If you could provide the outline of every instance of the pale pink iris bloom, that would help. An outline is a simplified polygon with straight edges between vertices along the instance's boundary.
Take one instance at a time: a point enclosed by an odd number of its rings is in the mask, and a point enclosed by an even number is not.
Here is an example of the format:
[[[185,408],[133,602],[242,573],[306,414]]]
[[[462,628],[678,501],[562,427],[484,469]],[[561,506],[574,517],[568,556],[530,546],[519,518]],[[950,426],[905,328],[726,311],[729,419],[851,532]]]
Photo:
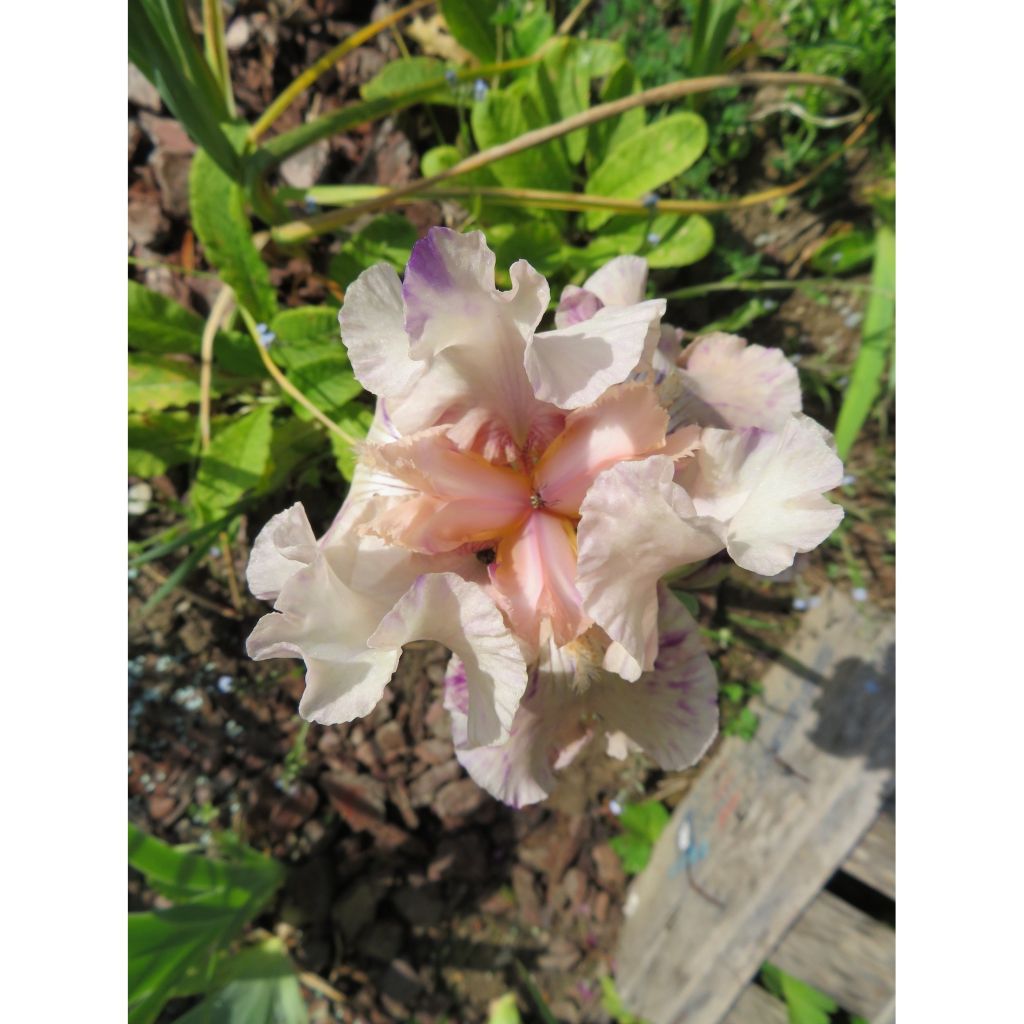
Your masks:
[[[842,469],[826,431],[802,415],[796,372],[782,354],[723,335],[710,335],[679,355],[679,331],[661,323],[664,300],[645,301],[647,264],[636,256],[614,259],[577,289],[565,289],[552,330],[537,331],[549,303],[548,283],[523,260],[510,267],[511,291],[494,287],[495,258],[481,236],[434,228],[414,249],[403,281],[385,264],[368,269],[350,286],[339,320],[355,376],[378,397],[377,413],[347,498],[332,527],[318,542],[299,504],[273,518],[257,539],[247,573],[252,591],[276,604],[248,639],[252,657],[298,656],[308,667],[300,713],[322,725],[350,721],[373,710],[394,670],[404,643],[432,639],[452,649],[445,696],[459,759],[478,783],[500,799],[519,806],[541,799],[587,739],[601,733],[615,757],[641,747],[665,769],[682,769],[697,761],[717,732],[717,692],[714,672],[689,613],[659,580],[724,549],[739,565],[768,576],[779,572],[833,531],[843,512],[821,495],[841,481]]]

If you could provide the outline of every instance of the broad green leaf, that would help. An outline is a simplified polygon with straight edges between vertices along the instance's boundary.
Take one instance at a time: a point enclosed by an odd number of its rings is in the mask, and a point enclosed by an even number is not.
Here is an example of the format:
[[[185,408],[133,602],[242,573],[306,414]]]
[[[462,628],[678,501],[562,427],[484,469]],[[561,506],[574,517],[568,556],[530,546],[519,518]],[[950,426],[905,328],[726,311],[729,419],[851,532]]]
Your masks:
[[[624,828],[639,835],[652,844],[657,840],[664,828],[668,823],[670,816],[665,806],[658,801],[646,801],[624,806],[619,821]]]
[[[506,89],[490,91],[482,101],[473,105],[471,116],[472,128],[478,147],[484,149],[503,143],[548,123],[543,111],[543,103],[532,80],[520,79]],[[500,184],[511,187],[540,187],[563,191],[572,190],[571,171],[559,139],[533,147],[489,165]]]
[[[509,58],[533,56],[553,34],[555,29],[553,19],[547,10],[538,4],[532,11],[519,18],[511,25],[506,37],[508,42]]]
[[[576,265],[597,268],[619,254],[643,254],[652,268],[676,268],[696,263],[710,252],[714,244],[714,231],[709,221],[701,215],[662,214],[652,219],[623,216],[612,218],[584,250],[572,249],[568,258]]]
[[[577,61],[590,78],[603,78],[615,71],[625,61],[625,54],[621,43],[602,39],[572,39],[576,46]]]
[[[652,845],[650,841],[634,832],[627,832],[609,839],[609,844],[621,860],[624,872],[631,875],[637,874],[644,869],[649,861],[652,850]]]
[[[204,324],[203,319],[173,300],[130,280],[128,284],[128,342],[133,349],[153,353],[183,353],[200,355]],[[262,364],[250,339],[238,331],[217,331],[214,343],[214,364],[230,373],[242,376],[257,376],[262,374]]]
[[[130,353],[128,359],[128,412],[150,411],[189,405],[199,401],[198,367],[193,364],[152,355]]]
[[[611,150],[643,129],[646,123],[646,115],[643,107],[635,107],[622,114],[597,123],[590,127],[588,142],[587,167],[591,171],[600,164]],[[641,91],[642,87],[630,63],[624,59],[609,72],[601,91],[599,99],[602,103],[620,99]]]
[[[326,414],[333,417],[349,402],[362,392],[362,387],[354,377],[340,337],[336,310],[330,307],[307,307],[280,312],[271,324],[276,338],[270,354],[286,372],[288,377],[304,395]],[[313,414],[286,395],[286,399],[301,420],[310,420]]]
[[[191,969],[199,967],[230,934],[239,915],[234,908],[187,904],[165,910],[128,914],[128,988],[130,1024],[149,1024],[156,1019],[164,1003],[172,994],[178,981]]]
[[[346,239],[339,253],[332,258],[329,267],[329,275],[344,287],[348,287],[365,269],[382,262],[390,264],[398,271],[402,271],[408,261],[411,250],[417,239],[416,229],[405,217],[398,214],[385,214],[376,217],[364,228]],[[426,176],[436,172],[423,169]]]
[[[639,199],[652,190],[672,180],[688,168],[700,157],[707,145],[707,127],[702,117],[690,112],[681,112],[669,116],[616,143],[588,180],[585,189],[587,194]],[[607,222],[613,214],[602,211],[592,211],[585,214],[585,225],[592,230]]]
[[[194,157],[190,173],[190,199],[192,223],[203,245],[207,259],[218,269],[221,277],[234,291],[237,299],[258,322],[269,324],[277,309],[275,292],[271,284],[268,269],[252,241],[251,225],[246,211],[242,189],[217,166],[205,151],[199,150]]]
[[[360,92],[364,100],[370,101],[388,98],[412,89],[418,89],[436,80],[441,83],[435,93],[431,93],[419,101],[448,105],[457,105],[456,95],[444,79],[446,65],[437,58],[418,56],[394,60],[385,65],[371,80],[361,87]]]
[[[487,236],[488,245],[495,251],[497,272],[503,286],[509,285],[508,269],[517,259],[525,259],[543,275],[553,275],[561,268],[565,260],[565,246],[563,233],[551,223],[540,221],[523,221],[518,223],[503,223],[494,225],[488,229]]]
[[[145,875],[148,883],[165,895],[178,899],[206,895],[216,890],[227,892],[233,889],[243,889],[260,895],[271,892],[283,881],[283,870],[277,862],[252,850],[243,864],[216,860],[166,843],[143,832],[130,823],[128,829],[128,861],[131,866]],[[224,905],[233,907],[237,900]]]
[[[197,418],[189,413],[164,413],[131,414],[128,419],[128,472],[133,475],[149,477],[160,475],[170,468],[188,462],[198,451]]]
[[[552,123],[582,112],[589,106],[589,76],[578,60],[577,41],[572,39],[560,39],[551,46],[536,69],[537,90],[542,104],[542,109],[548,121]],[[586,148],[588,129],[579,129],[560,139],[570,165],[578,164],[582,160]]]
[[[867,232],[855,230],[831,237],[814,253],[809,262],[813,269],[824,274],[841,274],[851,272],[864,266],[871,262],[875,249],[874,235]]]
[[[762,966],[761,977],[769,991],[783,999],[787,1005],[789,1024],[829,1024],[831,1014],[838,1009],[836,1002],[825,994],[771,964],[766,963]]]
[[[173,352],[194,354],[199,352],[201,337],[204,325],[202,319],[173,300],[134,281],[128,280],[128,343],[135,350],[159,353]]]
[[[273,434],[267,475],[262,485],[262,490],[271,493],[290,484],[315,486],[319,485],[321,456],[327,456],[329,452],[328,438],[322,425],[309,417],[301,418],[296,416],[287,418],[275,425]]]
[[[176,1020],[174,1024],[304,1024],[308,1019],[295,970],[281,943],[277,940],[269,940],[256,947],[243,950],[225,962],[218,970],[214,991],[203,1002]]]
[[[441,0],[440,5],[441,12],[452,35],[458,43],[484,63],[493,63],[497,58],[497,31],[493,20],[499,9],[499,0]]]
[[[873,290],[870,295],[863,323],[861,344],[839,413],[835,434],[836,449],[841,459],[847,456],[881,390],[881,379],[889,360],[895,337],[895,232],[890,228],[882,225],[876,235],[875,252],[871,283]]]
[[[213,436],[208,450],[201,458],[197,474],[190,493],[192,506],[200,521],[208,522],[222,515],[243,496],[258,484],[266,468],[269,455],[272,429],[273,405],[262,405],[237,419]]]
[[[353,436],[359,438],[365,438],[373,421],[373,411],[360,403],[352,402],[335,417],[335,422]],[[340,437],[332,432],[329,439],[339,471],[345,480],[351,482],[355,469],[357,458],[355,451]]]

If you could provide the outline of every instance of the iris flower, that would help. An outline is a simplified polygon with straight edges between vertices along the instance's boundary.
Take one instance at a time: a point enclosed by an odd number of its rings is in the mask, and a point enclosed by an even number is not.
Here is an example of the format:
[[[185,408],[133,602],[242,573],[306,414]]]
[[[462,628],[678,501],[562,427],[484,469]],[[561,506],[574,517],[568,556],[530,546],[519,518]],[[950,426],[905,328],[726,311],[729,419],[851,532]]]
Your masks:
[[[524,260],[511,265],[509,291],[495,288],[495,258],[482,236],[435,228],[414,247],[403,280],[387,264],[369,268],[349,288],[338,320],[356,378],[377,397],[376,413],[346,498],[333,524],[318,541],[299,503],[272,518],[257,538],[247,572],[253,594],[275,603],[247,641],[252,658],[302,657],[308,673],[299,713],[326,726],[369,714],[394,673],[404,643],[429,638],[453,651],[444,686],[458,758],[472,777],[492,795],[517,807],[545,798],[556,776],[588,740],[601,737],[614,757],[641,748],[665,770],[689,768],[706,750],[717,730],[717,683],[693,618],[662,581],[725,549],[738,565],[762,575],[776,575],[825,539],[842,519],[842,509],[822,496],[841,482],[843,471],[827,431],[803,414],[796,371],[781,352],[721,334],[706,336],[680,351],[681,331],[662,323],[666,302],[646,299],[647,265],[641,257],[619,256],[560,298],[553,330],[537,330],[551,299],[547,281]]]

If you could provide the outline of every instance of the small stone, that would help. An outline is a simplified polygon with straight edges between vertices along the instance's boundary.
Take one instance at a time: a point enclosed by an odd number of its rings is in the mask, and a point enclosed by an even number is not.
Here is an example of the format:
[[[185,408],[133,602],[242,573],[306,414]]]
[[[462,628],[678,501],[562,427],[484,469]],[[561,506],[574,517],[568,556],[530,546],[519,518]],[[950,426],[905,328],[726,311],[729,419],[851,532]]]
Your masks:
[[[192,158],[191,154],[161,149],[152,155],[150,162],[156,181],[160,189],[162,205],[169,215],[176,217],[185,217],[189,211],[189,175]]]
[[[132,485],[128,489],[128,516],[135,516],[143,515],[148,511],[152,498],[152,489],[148,483],[143,481]]]
[[[385,723],[376,731],[375,740],[378,748],[387,764],[407,748],[405,737],[401,724],[394,719]]]
[[[383,996],[394,1001],[404,1010],[413,1007],[424,987],[413,967],[407,962],[397,958],[390,965],[381,982],[380,989]]]
[[[420,762],[430,765],[436,765],[453,760],[453,748],[451,743],[445,740],[437,739],[428,739],[416,744],[413,750],[414,755]]]
[[[329,162],[331,154],[330,143],[326,140],[321,140],[284,161],[280,166],[280,173],[285,182],[295,188],[304,189],[310,188],[318,182]]]
[[[405,887],[394,894],[392,900],[398,913],[411,925],[427,927],[437,924],[442,920],[445,905],[440,894],[439,887],[435,884],[425,884],[425,885]]]
[[[360,952],[366,956],[387,963],[394,959],[401,948],[403,939],[403,931],[401,925],[393,921],[383,920],[373,924],[360,943]]]
[[[601,888],[618,891],[624,885],[625,877],[621,862],[618,856],[608,844],[601,844],[591,849],[591,855],[595,868],[596,879]]]
[[[381,886],[373,881],[363,879],[357,882],[344,892],[332,907],[331,914],[335,927],[345,942],[350,943],[375,919],[378,905],[382,896]]]
[[[161,98],[158,90],[143,74],[135,65],[128,62],[127,91],[128,101],[137,106],[153,112],[159,112],[161,105]]]
[[[516,864],[512,869],[512,886],[522,921],[527,925],[538,926],[541,921],[541,905],[537,893],[532,872],[521,864]]]
[[[156,116],[150,113],[143,112],[139,118],[140,123],[155,149],[162,150],[173,153],[192,155],[195,151],[195,145],[180,124],[172,118]]]
[[[225,31],[225,45],[229,52],[235,52],[245,47],[251,38],[253,29],[249,20],[243,17],[239,17],[234,19]]]
[[[433,808],[440,818],[462,818],[470,815],[481,807],[488,798],[488,794],[469,778],[463,778],[448,783],[437,793]]]
[[[413,808],[431,804],[436,794],[441,787],[457,777],[461,771],[457,761],[452,760],[429,769],[417,778],[410,787],[410,798]]]

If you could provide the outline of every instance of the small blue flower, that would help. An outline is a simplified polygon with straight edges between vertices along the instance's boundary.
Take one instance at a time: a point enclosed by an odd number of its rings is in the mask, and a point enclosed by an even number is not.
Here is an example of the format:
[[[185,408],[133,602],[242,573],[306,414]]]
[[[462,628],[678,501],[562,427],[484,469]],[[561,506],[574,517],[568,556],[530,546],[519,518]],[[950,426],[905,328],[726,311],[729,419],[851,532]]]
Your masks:
[[[808,610],[809,606],[807,599],[798,597],[793,599],[792,604],[792,608],[797,611],[804,611]]]
[[[276,336],[265,323],[258,323],[256,327],[259,343],[265,348],[269,347],[276,340]]]
[[[476,102],[480,102],[485,99],[489,91],[489,87],[487,83],[484,79],[478,78],[474,81],[473,90],[473,97]]]
[[[228,694],[232,692],[234,688],[234,681],[232,676],[224,674],[217,679],[217,689],[224,694]]]
[[[658,195],[653,192],[649,192],[642,198],[642,205],[649,210],[654,210],[657,206],[659,199]]]
[[[444,77],[450,87],[454,88],[458,82],[458,77],[456,71],[450,68],[445,71]]]
[[[319,207],[315,200],[308,196],[305,198],[304,205],[305,211],[309,214],[315,214],[319,209]]]
[[[652,246],[655,246],[659,244],[661,240],[661,236],[657,233],[651,232],[646,237],[647,243]]]
[[[841,486],[852,486],[856,481],[857,477],[852,474],[845,474],[841,482]]]
[[[851,596],[855,602],[865,602],[868,598],[867,590],[863,587],[856,587],[851,592]]]
[[[623,809],[620,803],[614,799],[609,800],[609,808],[613,814],[617,816],[621,815]]]

